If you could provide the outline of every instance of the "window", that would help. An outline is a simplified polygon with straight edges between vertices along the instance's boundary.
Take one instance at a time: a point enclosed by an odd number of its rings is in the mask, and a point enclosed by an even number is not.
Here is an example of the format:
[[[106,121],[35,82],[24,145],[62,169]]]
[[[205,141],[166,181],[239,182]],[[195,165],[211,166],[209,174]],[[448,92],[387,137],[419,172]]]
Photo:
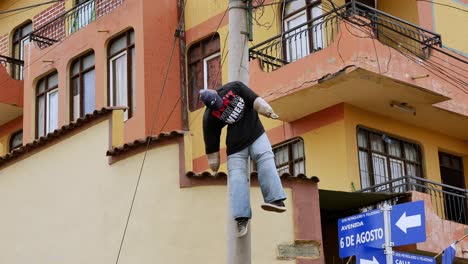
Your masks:
[[[84,27],[90,23],[91,22],[95,20],[95,1],[93,0],[76,0],[75,5],[76,5],[76,9],[74,13],[74,16],[71,21],[70,29],[70,33],[72,33]]]
[[[95,61],[95,56],[93,52],[77,59],[72,63],[70,71],[70,87],[71,91],[70,106],[70,119],[74,121],[87,114],[92,113],[95,109]]]
[[[24,49],[26,44],[29,43],[29,35],[32,30],[32,24],[30,21],[25,24],[19,27],[14,31],[13,36],[12,51],[13,57],[20,60],[24,60]],[[23,66],[16,65],[11,63],[11,71],[13,79],[23,80]]]
[[[125,113],[125,120],[131,118],[135,109],[135,46],[134,44],[135,40],[134,31],[131,30],[124,33],[118,37],[112,40],[109,46],[109,56],[108,60],[109,70],[109,92],[108,101],[110,106],[124,106],[129,108]]]
[[[36,138],[42,137],[58,128],[58,76],[57,72],[56,72],[41,79],[38,83],[36,91]]]
[[[299,138],[292,140],[273,147],[273,151],[275,156],[275,164],[278,171],[279,175],[286,173],[295,176],[299,174],[305,174],[305,162],[304,147],[303,140]]]
[[[189,107],[190,111],[194,111],[204,106],[203,105],[199,98],[199,89],[215,89],[221,85],[221,65],[220,46],[219,35],[215,34],[191,46],[188,52],[188,93]]]
[[[362,128],[358,128],[357,137],[358,145],[361,186],[362,189],[379,185],[374,191],[402,192],[407,190],[405,185],[416,182],[416,179],[406,177],[422,177],[421,162],[421,151],[419,145],[389,136],[385,134],[369,130]]]
[[[323,19],[315,19],[311,24],[307,22],[322,15],[322,11],[321,2],[316,0],[300,0],[286,3],[284,7],[283,29],[284,31],[285,55],[287,62],[292,62],[302,58],[315,51],[323,48],[323,36],[322,27]]]
[[[23,132],[24,131],[20,130],[12,134],[9,141],[9,150],[10,152],[17,148],[18,148],[22,146]]]

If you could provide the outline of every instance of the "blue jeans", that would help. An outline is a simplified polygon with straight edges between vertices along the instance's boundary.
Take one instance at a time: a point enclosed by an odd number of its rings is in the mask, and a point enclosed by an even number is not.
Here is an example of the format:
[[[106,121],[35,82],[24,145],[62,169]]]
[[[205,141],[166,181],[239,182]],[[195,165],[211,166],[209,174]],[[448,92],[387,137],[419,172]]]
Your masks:
[[[274,156],[270,143],[266,134],[264,133],[249,146],[242,150],[227,157],[228,175],[229,195],[232,213],[234,219],[241,217],[251,218],[252,214],[250,204],[249,185],[248,164],[249,155],[256,163],[257,167],[258,178],[264,201],[267,203],[279,200],[284,200],[286,197],[275,165]]]

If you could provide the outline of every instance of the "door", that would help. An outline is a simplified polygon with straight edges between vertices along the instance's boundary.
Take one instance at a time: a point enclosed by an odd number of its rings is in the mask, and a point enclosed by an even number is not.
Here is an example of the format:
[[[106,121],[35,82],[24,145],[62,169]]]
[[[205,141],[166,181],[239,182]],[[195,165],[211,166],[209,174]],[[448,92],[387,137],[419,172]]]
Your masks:
[[[444,193],[444,207],[446,219],[460,223],[467,224],[467,205],[466,192],[460,189],[466,189],[463,171],[463,162],[462,158],[448,153],[439,152],[439,158],[441,178],[443,184],[445,185],[442,189]],[[456,187],[452,189],[450,186]]]

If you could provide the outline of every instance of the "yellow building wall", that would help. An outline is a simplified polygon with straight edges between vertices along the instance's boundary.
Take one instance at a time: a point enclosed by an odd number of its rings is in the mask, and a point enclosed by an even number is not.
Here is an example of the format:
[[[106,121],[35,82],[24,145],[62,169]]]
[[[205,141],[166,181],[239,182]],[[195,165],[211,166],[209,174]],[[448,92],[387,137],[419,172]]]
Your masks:
[[[351,187],[348,179],[346,179],[347,171],[346,165],[347,163],[345,136],[345,125],[344,121],[339,121],[311,131],[298,136],[303,137],[306,162],[306,174],[309,176],[316,176],[320,178],[319,188],[322,189],[346,191],[351,191]]]
[[[414,24],[417,25],[419,24],[419,19],[417,5],[417,0],[377,0],[377,9]]]
[[[18,264],[23,263],[111,263],[115,262],[137,180],[139,170],[144,154],[140,153],[110,165],[105,154],[109,143],[109,121],[103,121],[79,133],[8,166],[0,169],[0,204],[2,215],[0,222],[1,246],[0,263]],[[210,186],[179,189],[179,148],[177,143],[149,150],[122,250],[119,263],[201,263],[222,263],[226,262],[227,218],[227,199],[226,186]],[[295,262],[276,259],[276,246],[281,243],[293,241],[294,231],[292,210],[280,215],[273,215],[260,209],[262,198],[259,188],[251,188],[253,214],[252,229],[252,263],[266,264]],[[292,208],[292,196],[290,189],[286,189],[287,196],[291,198],[285,201],[288,208]]]
[[[8,153],[9,147],[9,140],[10,136],[5,136],[0,138],[0,157],[2,157]]]
[[[441,0],[436,2],[440,4],[433,4],[434,27],[434,31],[442,35],[442,39],[443,45],[467,56],[468,56],[468,30],[464,29],[468,26],[468,18],[467,14],[468,10],[468,5],[459,0]],[[461,9],[459,10],[445,6],[446,5],[452,6]],[[465,10],[465,12],[461,11]]]
[[[465,161],[464,165],[465,169],[465,182],[468,182],[468,174],[466,168],[468,165],[466,161],[468,157],[468,143],[464,141],[453,138],[424,129],[420,128],[381,116],[358,108],[350,105],[345,105],[345,123],[348,167],[348,177],[355,185],[357,189],[360,189],[360,181],[358,155],[357,138],[356,132],[359,125],[372,129],[385,132],[391,135],[410,140],[415,141],[420,144],[422,153],[423,166],[422,166],[425,179],[441,183],[441,179],[438,155],[439,150],[463,157]]]
[[[32,21],[34,16],[38,14],[56,3],[44,5],[33,8],[26,9],[4,14],[0,14],[0,36],[7,34],[12,34],[13,29],[27,21],[28,19]],[[4,11],[16,9],[34,5],[41,3],[36,0],[2,0],[0,3],[0,10]],[[70,8],[74,5],[75,0],[65,0],[65,8],[66,10]],[[47,2],[46,0],[42,2]]]

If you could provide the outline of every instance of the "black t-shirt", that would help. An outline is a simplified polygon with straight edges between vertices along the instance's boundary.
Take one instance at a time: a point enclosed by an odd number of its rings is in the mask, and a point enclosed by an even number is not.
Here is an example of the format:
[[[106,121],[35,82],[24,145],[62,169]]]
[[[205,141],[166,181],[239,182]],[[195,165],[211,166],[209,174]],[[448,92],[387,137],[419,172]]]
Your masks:
[[[219,151],[221,130],[227,123],[228,127],[226,140],[227,152],[227,156],[240,151],[251,144],[266,131],[260,121],[258,114],[253,108],[253,104],[258,95],[241,82],[237,81],[228,83],[219,88],[217,92],[223,100],[223,106],[218,110],[214,111],[206,107],[203,119],[203,128],[206,154],[213,153]]]

